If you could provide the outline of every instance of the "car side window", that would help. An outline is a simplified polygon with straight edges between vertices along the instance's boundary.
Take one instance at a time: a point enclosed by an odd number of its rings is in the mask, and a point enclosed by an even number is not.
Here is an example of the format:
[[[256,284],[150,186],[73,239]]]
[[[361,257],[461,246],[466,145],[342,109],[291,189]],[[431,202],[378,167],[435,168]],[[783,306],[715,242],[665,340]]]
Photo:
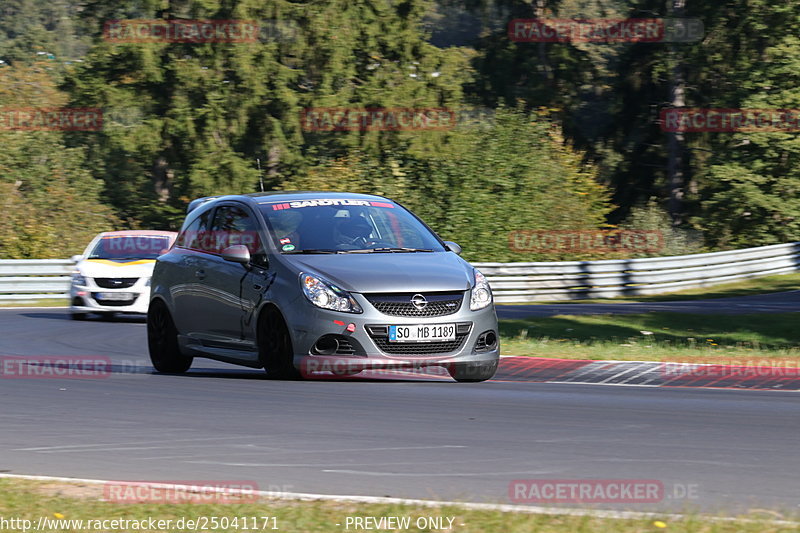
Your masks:
[[[233,245],[245,245],[250,252],[253,263],[266,265],[266,255],[261,242],[257,220],[243,207],[228,205],[217,208],[211,228],[211,245],[214,253],[220,253],[226,248]]]
[[[199,251],[209,251],[209,230],[211,215],[214,209],[209,209],[193,220],[189,225],[182,229],[176,240],[176,246]]]

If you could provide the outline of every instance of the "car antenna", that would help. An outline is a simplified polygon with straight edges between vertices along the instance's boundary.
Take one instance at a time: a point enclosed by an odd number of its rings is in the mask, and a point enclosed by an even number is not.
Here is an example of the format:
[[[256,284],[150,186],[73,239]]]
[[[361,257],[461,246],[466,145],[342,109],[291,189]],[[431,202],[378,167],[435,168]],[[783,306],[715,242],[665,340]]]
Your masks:
[[[260,162],[260,158],[256,158],[259,172],[260,189],[262,193],[263,191],[264,193],[263,175],[262,174]]]

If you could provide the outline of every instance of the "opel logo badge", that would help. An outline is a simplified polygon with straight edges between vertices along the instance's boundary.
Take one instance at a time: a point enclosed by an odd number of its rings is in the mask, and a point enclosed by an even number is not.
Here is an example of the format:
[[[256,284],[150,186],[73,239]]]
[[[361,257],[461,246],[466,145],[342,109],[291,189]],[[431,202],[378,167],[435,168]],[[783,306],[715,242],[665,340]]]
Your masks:
[[[428,303],[426,298],[421,294],[415,294],[410,300],[416,309],[421,310],[426,307]]]

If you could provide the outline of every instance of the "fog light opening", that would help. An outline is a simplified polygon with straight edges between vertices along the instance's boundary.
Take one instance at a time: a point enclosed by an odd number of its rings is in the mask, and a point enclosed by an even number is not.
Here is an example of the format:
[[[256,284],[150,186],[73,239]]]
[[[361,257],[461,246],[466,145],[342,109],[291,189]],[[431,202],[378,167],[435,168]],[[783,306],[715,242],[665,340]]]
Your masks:
[[[488,349],[492,349],[496,346],[497,342],[497,338],[496,334],[492,331],[487,333],[484,338],[484,342],[487,348]]]
[[[339,341],[335,337],[331,336],[324,336],[318,339],[313,348],[315,353],[321,355],[332,355],[336,353],[339,348]]]
[[[498,345],[498,340],[497,335],[495,331],[490,330],[484,332],[479,335],[475,344],[475,350],[477,353],[490,351],[496,349]]]

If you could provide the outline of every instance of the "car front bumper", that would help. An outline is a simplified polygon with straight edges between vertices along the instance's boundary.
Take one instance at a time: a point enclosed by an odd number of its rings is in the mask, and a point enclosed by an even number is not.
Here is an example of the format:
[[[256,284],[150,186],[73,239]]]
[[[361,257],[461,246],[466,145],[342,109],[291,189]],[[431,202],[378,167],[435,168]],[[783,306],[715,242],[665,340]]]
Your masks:
[[[149,306],[150,286],[143,286],[143,281],[129,288],[123,289],[111,289],[72,284],[70,292],[70,313],[123,313],[146,314]],[[105,300],[100,297],[104,293],[113,293],[131,295],[133,299],[127,300]]]
[[[359,314],[337,312],[318,308],[304,300],[298,301],[287,315],[287,322],[294,326],[291,330],[295,366],[306,376],[320,372],[329,372],[340,375],[354,374],[367,369],[397,370],[412,370],[423,373],[440,374],[442,368],[449,372],[455,368],[474,369],[478,372],[497,367],[500,351],[497,319],[493,304],[479,311],[469,310],[469,292],[466,292],[459,310],[451,314],[433,317],[392,316],[380,312],[361,295],[353,294],[364,312]],[[392,343],[388,341],[388,325],[415,325],[457,324],[456,340],[433,343]],[[318,342],[322,337],[335,337],[345,347],[333,353],[320,353]],[[484,347],[478,340],[489,332],[494,333],[494,346]]]

